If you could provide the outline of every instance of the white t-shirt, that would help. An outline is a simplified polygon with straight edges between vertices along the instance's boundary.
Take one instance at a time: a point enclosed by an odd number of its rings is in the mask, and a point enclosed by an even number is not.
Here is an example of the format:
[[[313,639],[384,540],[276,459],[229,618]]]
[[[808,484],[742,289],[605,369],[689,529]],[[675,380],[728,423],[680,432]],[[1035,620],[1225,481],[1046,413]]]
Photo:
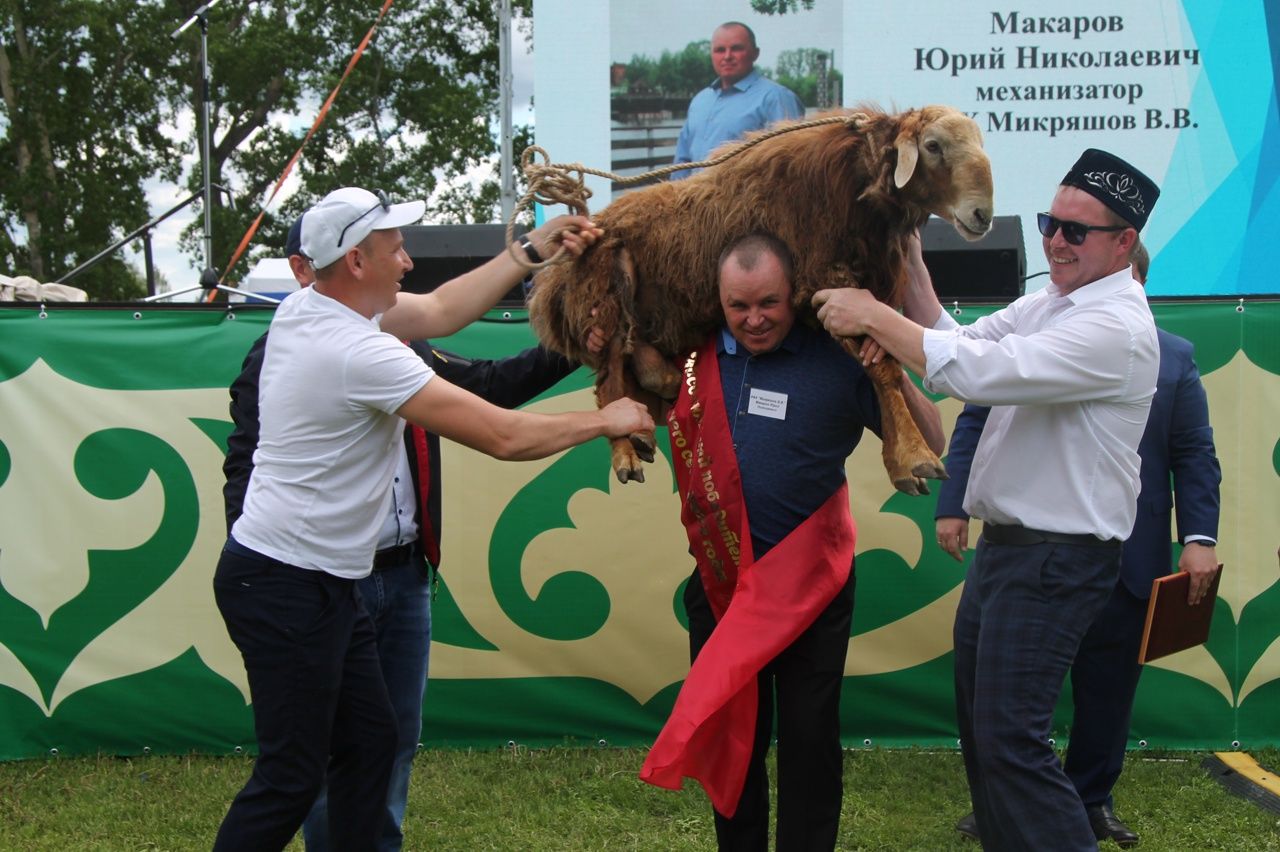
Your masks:
[[[394,413],[435,374],[409,347],[379,329],[377,324],[310,287],[290,295],[280,304],[272,321],[259,382],[260,435],[243,512],[231,531],[237,542],[283,563],[351,578],[368,576],[380,526],[390,510],[391,485],[405,422]]]
[[[999,524],[1017,524],[1056,532],[1093,534],[1108,539],[1127,539],[1135,522],[1140,463],[1137,448],[1144,431],[1158,376],[1159,349],[1155,327],[1144,293],[1127,268],[1062,296],[1053,283],[968,326],[960,327],[943,311],[936,326],[925,332],[926,389],[992,407],[975,452],[963,507],[973,516]]]

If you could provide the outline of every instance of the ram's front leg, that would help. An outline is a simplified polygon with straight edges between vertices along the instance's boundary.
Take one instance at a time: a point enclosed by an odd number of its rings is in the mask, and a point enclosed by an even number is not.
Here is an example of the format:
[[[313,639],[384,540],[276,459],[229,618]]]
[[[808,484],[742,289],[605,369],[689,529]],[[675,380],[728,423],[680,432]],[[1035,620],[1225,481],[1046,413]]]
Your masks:
[[[636,290],[635,266],[627,247],[619,245],[614,252],[610,278],[610,294],[618,310],[625,319],[613,328],[603,365],[597,374],[597,402],[602,407],[619,398],[627,397],[646,405],[656,423],[659,419],[661,402],[653,392],[644,388],[652,384],[654,391],[661,391],[668,381],[654,358],[661,360],[661,356],[650,345],[634,340],[634,309]],[[657,441],[652,429],[611,440],[612,465],[619,482],[644,481],[643,462],[654,462]],[[670,383],[679,383],[677,373]]]
[[[895,487],[900,491],[915,496],[929,493],[927,479],[947,479],[945,466],[928,445],[910,411],[901,389],[902,369],[898,361],[886,355],[881,361],[866,368],[880,403],[882,426],[882,455],[885,467]],[[856,358],[858,347],[853,339],[843,339],[841,344]]]
[[[658,395],[642,387],[632,372],[633,365],[627,353],[630,348],[620,336],[615,336],[610,342],[604,363],[597,374],[596,399],[601,408],[619,398],[629,398],[646,405],[655,422],[660,422],[662,402]],[[643,462],[651,463],[655,460],[656,439],[653,429],[631,433],[627,438],[611,439],[612,466],[620,483],[631,481],[644,482]]]

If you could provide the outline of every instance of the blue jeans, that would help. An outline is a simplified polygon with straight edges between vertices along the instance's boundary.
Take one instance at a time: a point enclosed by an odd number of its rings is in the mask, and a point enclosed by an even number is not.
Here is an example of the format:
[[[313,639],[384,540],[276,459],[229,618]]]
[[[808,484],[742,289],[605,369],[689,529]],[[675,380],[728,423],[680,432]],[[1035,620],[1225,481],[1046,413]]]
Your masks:
[[[248,782],[235,798],[219,830],[214,850],[283,849],[296,831],[321,788],[328,783],[334,821],[334,846],[348,850],[371,850],[382,818],[381,803],[393,760],[392,711],[380,672],[371,620],[361,603],[355,581],[279,562],[229,542],[221,555],[213,582],[215,598],[230,635],[242,655],[249,682],[259,754]]]
[[[422,707],[428,669],[431,626],[430,583],[416,545],[413,554],[406,562],[377,571],[356,583],[365,606],[373,620],[381,669],[395,716],[397,733],[394,762],[386,799],[385,814],[376,847],[381,852],[401,849],[403,839],[402,826],[407,799],[410,774],[422,727]],[[330,841],[328,819],[328,794],[322,790],[302,826],[307,852],[324,852],[337,847]]]

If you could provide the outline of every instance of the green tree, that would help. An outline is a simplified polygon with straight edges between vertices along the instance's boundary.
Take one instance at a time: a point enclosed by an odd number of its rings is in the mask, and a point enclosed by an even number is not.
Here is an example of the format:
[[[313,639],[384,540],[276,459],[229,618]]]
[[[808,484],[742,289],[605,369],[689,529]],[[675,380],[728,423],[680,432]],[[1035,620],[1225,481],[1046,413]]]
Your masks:
[[[627,66],[627,84],[633,93],[691,96],[710,82],[714,76],[710,60],[710,40],[704,39],[688,43],[681,51],[673,52],[665,49],[657,60],[645,55],[633,55]]]
[[[193,26],[173,42],[166,37],[205,0],[0,0],[0,219],[0,260],[9,272],[49,279],[101,250],[150,218],[142,189],[146,179],[181,180],[183,155],[198,164],[185,174],[189,190],[201,190],[204,178],[199,150],[200,32]],[[295,169],[298,190],[258,234],[254,247],[231,276],[243,275],[254,256],[276,252],[294,215],[328,191],[346,183],[383,188],[396,197],[428,197],[441,188],[439,213],[489,221],[497,196],[496,186],[471,187],[468,177],[497,152],[491,125],[498,106],[496,4],[487,0],[420,0],[394,4]],[[241,200],[234,209],[216,192],[213,207],[213,264],[221,270],[232,253],[377,14],[381,4],[372,0],[225,0],[208,12],[211,113],[210,180],[227,187]],[[97,299],[117,295],[136,277],[115,258],[74,279]],[[203,216],[184,233],[182,247],[203,266]],[[172,142],[161,130],[185,117],[198,119],[189,139]],[[516,11],[528,16],[531,0],[515,0]]]
[[[9,274],[25,274],[51,281],[148,219],[142,182],[156,173],[177,177],[173,146],[160,131],[171,115],[156,94],[155,72],[170,48],[157,34],[166,18],[159,6],[128,0],[0,0],[0,216],[4,233],[0,243],[0,263]],[[136,274],[117,258],[73,280],[94,298],[127,298],[141,294]]]
[[[456,180],[445,180],[445,186],[432,200],[431,216],[436,222],[447,223],[469,222],[484,223],[494,221],[494,211],[500,207],[500,163],[494,161],[480,185]],[[514,167],[518,173],[522,151],[535,143],[533,127],[529,125],[513,126],[513,145]],[[519,218],[529,229],[534,226],[533,210],[529,209]],[[517,174],[517,200],[524,189]]]
[[[256,247],[232,274],[242,274],[253,257],[278,252],[288,225],[297,213],[335,187],[352,184],[385,189],[396,198],[428,197],[441,188],[440,206],[427,215],[438,220],[442,214],[490,222],[498,198],[496,183],[475,189],[464,178],[497,153],[492,123],[498,109],[496,4],[487,0],[433,0],[393,4],[296,168],[300,187],[259,236]],[[340,78],[356,46],[375,19],[379,4],[363,0],[241,0],[216,7],[210,21],[210,61],[215,105],[211,175],[214,182],[236,187],[240,196],[258,201],[268,191],[303,137],[320,104]],[[256,213],[256,204],[241,204],[234,210],[215,198],[214,261],[221,270]],[[198,77],[194,61],[188,64],[186,99],[195,110]],[[203,226],[197,222],[184,235],[183,246],[198,255]],[[191,174],[191,187],[198,188],[202,175]],[[191,57],[198,58],[198,42],[192,38]],[[527,13],[529,0],[514,4]],[[192,7],[201,0],[183,0]]]
[[[825,56],[829,92],[831,96],[829,106],[839,105],[843,77],[832,65],[832,52],[814,48],[798,48],[780,52],[775,69],[775,79],[782,85],[794,91],[805,106],[818,106],[820,102],[819,93],[819,69]]]
[[[756,13],[771,15],[775,14],[779,15],[798,11],[802,8],[806,10],[812,10],[815,0],[751,0],[751,7]]]

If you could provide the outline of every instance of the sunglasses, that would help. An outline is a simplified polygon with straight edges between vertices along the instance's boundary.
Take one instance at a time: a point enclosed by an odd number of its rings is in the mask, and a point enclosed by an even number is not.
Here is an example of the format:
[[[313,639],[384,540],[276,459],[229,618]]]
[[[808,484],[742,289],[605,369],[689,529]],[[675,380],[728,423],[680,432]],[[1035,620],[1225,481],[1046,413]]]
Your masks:
[[[352,226],[367,216],[380,208],[385,211],[389,211],[390,203],[388,196],[383,190],[379,189],[373,192],[378,197],[378,202],[358,216],[345,226],[340,234],[337,246],[341,248],[345,234]]]
[[[1068,244],[1078,246],[1083,244],[1090,231],[1112,232],[1125,230],[1132,226],[1127,225],[1109,226],[1102,226],[1088,225],[1073,221],[1061,220],[1047,213],[1039,213],[1037,217],[1038,229],[1043,236],[1051,239],[1057,232],[1061,228],[1064,239]]]

